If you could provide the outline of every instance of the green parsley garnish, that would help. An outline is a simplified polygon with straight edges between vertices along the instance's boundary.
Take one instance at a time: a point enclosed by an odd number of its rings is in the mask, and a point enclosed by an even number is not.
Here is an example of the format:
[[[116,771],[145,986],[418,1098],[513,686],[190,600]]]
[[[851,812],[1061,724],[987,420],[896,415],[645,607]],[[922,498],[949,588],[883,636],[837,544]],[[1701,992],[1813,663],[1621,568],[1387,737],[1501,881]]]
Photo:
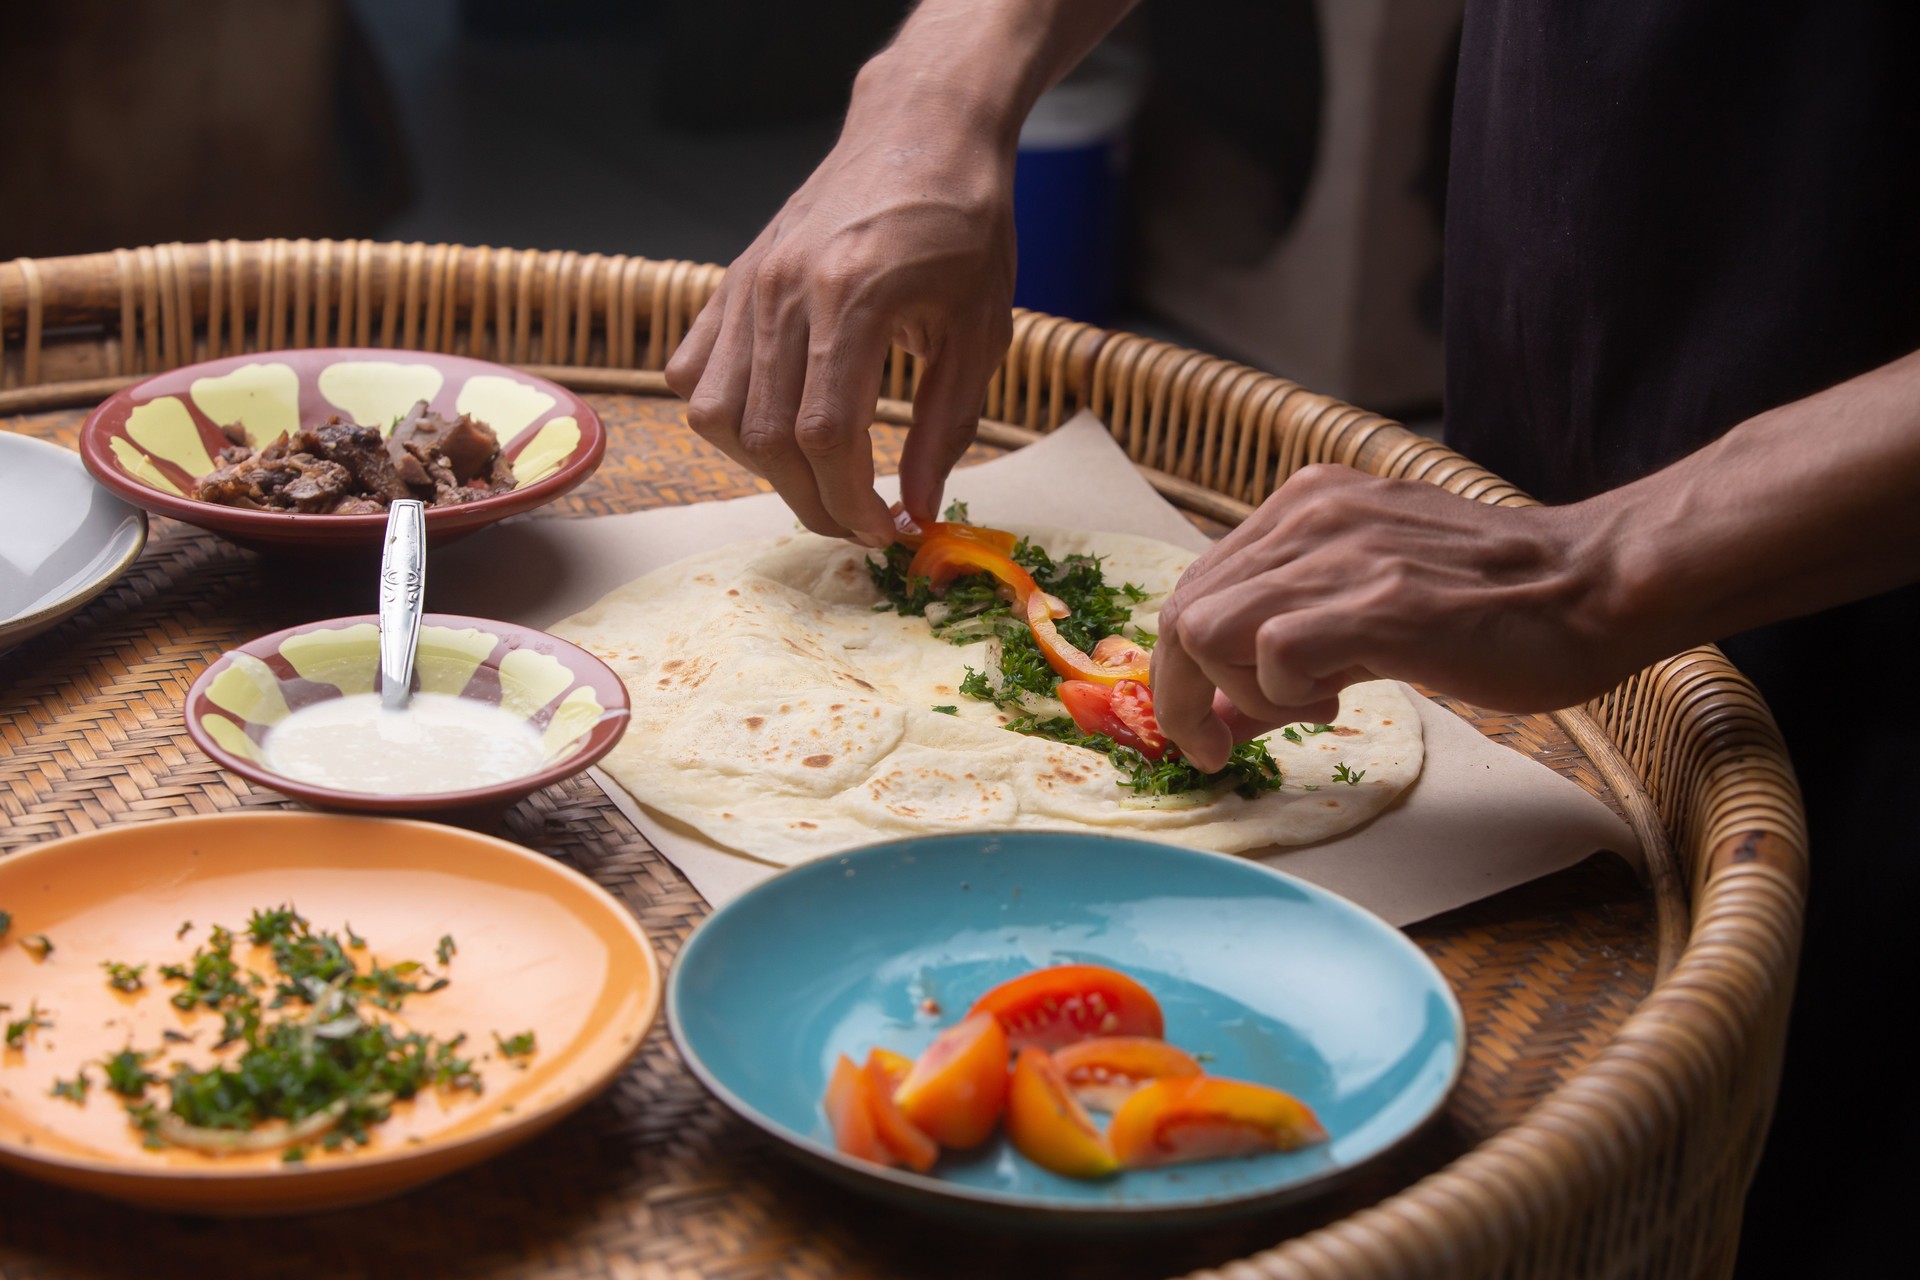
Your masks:
[[[257,909],[252,912],[246,931],[251,941],[257,945],[267,945],[305,935],[308,929],[308,921],[297,912],[290,903],[271,909]]]
[[[1205,774],[1178,757],[1155,761],[1102,735],[1084,734],[1069,717],[1037,715],[1028,699],[1054,699],[1061,679],[1045,658],[1024,618],[1002,596],[997,582],[987,573],[957,577],[936,602],[927,580],[906,575],[913,553],[896,542],[880,560],[869,560],[869,576],[886,599],[875,610],[893,610],[907,616],[925,616],[931,604],[941,605],[932,633],[957,645],[985,640],[993,643],[993,668],[986,672],[967,667],[957,689],[961,695],[1019,713],[1005,728],[1105,753],[1125,777],[1121,785],[1141,796],[1165,796],[1229,786],[1247,799],[1281,786],[1281,770],[1263,744],[1249,742],[1236,748],[1223,770]],[[1132,609],[1150,594],[1133,583],[1108,584],[1099,557],[1076,554],[1056,559],[1024,537],[1015,546],[1010,558],[1030,572],[1041,589],[1061,599],[1070,613],[1055,622],[1062,639],[1088,653],[1105,637],[1118,634],[1148,649],[1155,637],[1132,623]],[[957,714],[957,708],[935,707],[936,711]]]
[[[12,918],[10,913],[0,909],[0,939],[4,939],[10,929]]]
[[[458,949],[454,938],[450,935],[444,935],[440,938],[435,952],[438,962],[443,966],[447,965]]]
[[[54,944],[43,934],[35,934],[23,938],[20,945],[33,956],[37,962],[44,962],[55,950]]]
[[[963,501],[956,499],[949,503],[942,515],[942,521],[949,523],[958,523],[963,524],[970,523],[968,504]]]
[[[1135,749],[1117,744],[1110,737],[1083,733],[1070,718],[1063,716],[1044,718],[1025,716],[1006,725],[1010,730],[1103,752],[1125,777],[1120,784],[1140,796],[1168,796],[1191,791],[1229,787],[1247,800],[1282,786],[1282,772],[1264,745],[1256,741],[1236,745],[1224,769],[1211,773],[1202,772],[1182,758],[1172,757],[1153,762]]]
[[[103,961],[101,966],[108,974],[107,985],[113,989],[126,993],[136,993],[144,988],[143,974],[147,967],[146,964],[132,965],[111,961]]]
[[[30,1002],[26,1017],[5,1023],[4,1038],[6,1046],[13,1049],[23,1049],[31,1036],[37,1030],[51,1028],[53,1024],[38,1007],[37,1000]]]
[[[193,929],[193,922],[190,920],[184,920],[176,931],[176,939],[184,938],[185,935]]]
[[[502,1056],[512,1058],[531,1056],[537,1049],[535,1035],[532,1029],[507,1038],[503,1038],[496,1032],[492,1034]]]
[[[935,705],[930,708],[934,712],[949,715],[957,715],[958,709],[957,705]]]
[[[90,1084],[86,1069],[83,1065],[72,1080],[62,1080],[56,1079],[53,1083],[49,1096],[66,1099],[77,1105],[84,1105]]]
[[[147,1086],[158,1081],[158,1077],[145,1069],[145,1063],[155,1054],[147,1054],[128,1048],[107,1059],[103,1064],[107,1088],[112,1092],[125,1098],[134,1099],[143,1097]]]
[[[289,905],[253,912],[244,937],[270,951],[275,972],[270,1006],[261,1002],[270,981],[241,967],[232,955],[237,936],[219,925],[187,964],[163,966],[162,975],[183,985],[171,1001],[184,1011],[204,1008],[222,1015],[222,1045],[239,1042],[245,1046],[236,1058],[202,1069],[180,1064],[164,1080],[169,1096],[165,1109],[143,1099],[148,1087],[163,1080],[146,1066],[158,1054],[126,1049],[104,1064],[109,1088],[127,1100],[128,1117],[150,1146],[173,1144],[213,1151],[240,1149],[249,1143],[290,1144],[282,1159],[298,1162],[315,1139],[328,1150],[366,1142],[368,1127],[388,1117],[393,1104],[429,1088],[480,1090],[473,1064],[459,1053],[463,1035],[446,1040],[373,1021],[362,1012],[361,1001],[392,1011],[409,995],[445,987],[444,977],[423,986],[417,960],[359,970],[346,955],[339,936],[316,928]],[[258,1126],[277,1124],[284,1130],[253,1134]],[[440,947],[449,956],[454,945],[448,936]]]
[[[352,949],[365,949],[367,945],[366,940],[355,932],[352,928],[350,922],[343,924],[343,932],[345,936],[347,946]]]
[[[1350,786],[1356,786],[1365,775],[1366,770],[1352,771],[1345,763],[1335,766],[1332,777],[1335,781],[1343,782]]]

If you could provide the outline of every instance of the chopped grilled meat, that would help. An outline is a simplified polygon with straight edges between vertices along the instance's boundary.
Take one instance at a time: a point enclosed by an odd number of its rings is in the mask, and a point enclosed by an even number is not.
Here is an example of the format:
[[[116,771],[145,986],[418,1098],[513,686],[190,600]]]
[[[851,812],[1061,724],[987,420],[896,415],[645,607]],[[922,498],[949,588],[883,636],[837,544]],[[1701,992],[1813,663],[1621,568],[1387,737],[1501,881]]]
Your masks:
[[[469,415],[464,414],[439,435],[437,448],[446,458],[456,477],[463,484],[475,477],[486,473],[492,461],[500,451],[500,443],[492,430],[483,424],[478,423]]]
[[[375,428],[358,426],[337,416],[317,428],[280,435],[257,451],[246,447],[238,427],[222,428],[234,445],[219,450],[219,465],[195,487],[196,498],[242,508],[336,514],[375,514],[398,498],[417,497],[437,505],[459,505],[515,487],[512,469],[490,427],[464,415],[452,422],[436,414],[421,400],[398,421],[390,438]]]
[[[503,492],[514,488],[518,482],[515,475],[512,461],[503,450],[495,457],[489,477],[489,487],[496,492]]]
[[[410,452],[403,450],[395,460],[395,469],[401,480],[412,489],[416,490],[433,488],[433,480],[426,467],[419,458]]]
[[[387,439],[388,454],[397,467],[402,467],[408,443],[417,437],[423,446],[429,448],[442,420],[430,413],[426,399],[415,403],[394,425]]]
[[[340,464],[351,472],[357,488],[369,496],[388,501],[411,496],[386,452],[384,439],[377,429],[358,426],[335,417],[315,432],[322,454],[329,460]]]
[[[330,461],[319,461],[282,487],[280,491],[295,509],[304,512],[325,512],[334,510],[349,488],[353,478],[345,466]]]

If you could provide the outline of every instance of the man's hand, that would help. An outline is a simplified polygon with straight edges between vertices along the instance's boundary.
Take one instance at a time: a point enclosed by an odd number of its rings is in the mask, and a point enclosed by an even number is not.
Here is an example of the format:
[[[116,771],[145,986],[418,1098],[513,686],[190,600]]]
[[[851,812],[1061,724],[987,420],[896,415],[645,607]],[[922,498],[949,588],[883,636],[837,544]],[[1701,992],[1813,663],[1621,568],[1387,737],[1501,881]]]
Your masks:
[[[902,496],[908,512],[923,522],[936,519],[946,476],[973,439],[987,383],[1009,344],[1015,260],[1011,191],[1019,128],[1033,103],[1117,22],[1134,0],[921,0],[892,44],[861,70],[840,142],[732,268],[665,370],[668,384],[689,402],[688,424],[740,463],[766,477],[810,529],[885,546],[894,528],[873,486],[870,426],[888,344],[896,343],[925,361],[901,466]]]
[[[889,342],[926,360],[900,474],[907,509],[921,520],[935,519],[945,478],[974,437],[985,386],[1008,344],[1014,271],[1010,152],[964,132],[956,123],[917,119],[909,111],[884,111],[870,102],[851,116],[840,143],[730,270],[665,371],[670,387],[688,400],[688,425],[739,462],[767,478],[810,530],[884,546],[893,536],[887,506],[875,493],[869,430]]]
[[[1222,768],[1233,743],[1289,722],[1332,720],[1342,686],[1374,675],[1414,680],[1472,701],[1515,711],[1552,709],[1576,703],[1609,687],[1638,665],[1630,638],[1608,628],[1609,561],[1580,508],[1497,508],[1460,498],[1423,482],[1375,479],[1344,467],[1319,464],[1296,473],[1247,520],[1185,572],[1163,613],[1152,665],[1156,712],[1161,727],[1200,769]]]

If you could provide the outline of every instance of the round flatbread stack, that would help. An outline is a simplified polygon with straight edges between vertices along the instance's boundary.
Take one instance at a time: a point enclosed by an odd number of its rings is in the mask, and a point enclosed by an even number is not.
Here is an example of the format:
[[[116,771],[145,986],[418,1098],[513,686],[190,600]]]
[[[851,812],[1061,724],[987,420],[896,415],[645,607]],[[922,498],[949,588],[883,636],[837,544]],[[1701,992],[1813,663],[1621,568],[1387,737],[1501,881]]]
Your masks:
[[[595,652],[621,675],[634,702],[630,731],[601,765],[640,802],[730,848],[784,865],[883,839],[958,831],[1048,829],[1146,836],[1223,853],[1313,842],[1357,826],[1390,804],[1419,774],[1423,750],[1419,716],[1407,690],[1388,680],[1346,689],[1332,729],[1264,740],[1285,775],[1283,787],[1246,799],[1229,789],[1156,802],[1134,797],[1107,756],[1088,749],[1005,730],[1010,713],[957,692],[966,669],[992,670],[991,641],[955,645],[933,634],[928,619],[875,610],[885,599],[870,581],[866,551],[848,543],[804,534],[722,547],[643,576],[551,630]],[[1149,593],[1134,609],[1134,624],[1153,633],[1160,606],[1194,556],[1168,544],[1123,534],[1033,529],[1022,531],[1057,560],[1073,554],[1099,555],[1109,584],[1134,583]],[[1030,699],[1029,711],[1061,715],[1058,703]]]

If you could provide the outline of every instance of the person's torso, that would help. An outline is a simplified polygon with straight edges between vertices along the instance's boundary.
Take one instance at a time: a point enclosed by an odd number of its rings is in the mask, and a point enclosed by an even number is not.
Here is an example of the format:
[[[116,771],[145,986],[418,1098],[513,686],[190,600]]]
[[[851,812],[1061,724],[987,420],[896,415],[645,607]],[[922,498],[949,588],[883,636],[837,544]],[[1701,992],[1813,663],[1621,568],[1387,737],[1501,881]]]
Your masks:
[[[1453,128],[1446,233],[1447,441],[1547,501],[1574,500],[1658,469],[1748,417],[1920,348],[1920,96],[1911,69],[1920,41],[1920,5],[1907,0],[1807,0],[1766,5],[1723,0],[1628,0],[1601,6],[1526,0],[1470,0],[1463,36]]]

